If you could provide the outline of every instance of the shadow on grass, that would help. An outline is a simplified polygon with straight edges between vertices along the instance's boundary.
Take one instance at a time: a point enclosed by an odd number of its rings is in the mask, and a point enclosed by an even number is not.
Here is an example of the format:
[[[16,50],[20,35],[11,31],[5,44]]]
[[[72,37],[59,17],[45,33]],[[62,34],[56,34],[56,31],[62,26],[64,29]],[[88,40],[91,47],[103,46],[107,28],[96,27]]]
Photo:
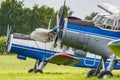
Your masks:
[[[118,75],[113,75],[113,77],[120,78],[120,74]]]
[[[65,72],[67,73],[63,72],[45,72],[42,74],[63,74],[61,75],[66,74],[71,74],[69,73]]]

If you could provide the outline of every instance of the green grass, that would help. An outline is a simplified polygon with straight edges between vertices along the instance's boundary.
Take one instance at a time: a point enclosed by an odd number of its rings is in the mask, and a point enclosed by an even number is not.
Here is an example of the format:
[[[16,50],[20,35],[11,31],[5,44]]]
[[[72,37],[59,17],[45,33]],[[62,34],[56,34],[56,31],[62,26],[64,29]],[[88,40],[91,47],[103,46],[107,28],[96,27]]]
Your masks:
[[[16,59],[16,55],[0,55],[0,80],[99,80],[95,77],[90,78],[86,78],[86,75],[89,70],[90,69],[82,68],[75,67],[65,66],[58,66],[54,64],[49,64],[45,67],[44,72],[43,74],[27,73],[28,69],[32,68],[35,62],[36,61],[32,59],[28,59],[25,61],[20,60]],[[113,71],[114,77],[110,78],[105,79],[107,80],[119,80],[120,78],[120,71]]]

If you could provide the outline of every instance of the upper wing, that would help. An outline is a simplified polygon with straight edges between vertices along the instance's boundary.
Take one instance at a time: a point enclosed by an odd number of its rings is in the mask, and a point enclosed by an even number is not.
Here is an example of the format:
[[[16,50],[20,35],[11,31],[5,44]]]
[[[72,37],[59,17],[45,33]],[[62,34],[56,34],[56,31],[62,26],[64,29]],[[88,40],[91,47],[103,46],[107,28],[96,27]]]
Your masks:
[[[97,6],[106,11],[110,13],[110,14],[119,13],[120,12],[120,8],[110,4],[106,3],[100,3],[102,4],[98,4]]]
[[[110,42],[109,41],[108,46],[112,52],[113,53],[117,56],[120,56],[120,40],[115,40]]]

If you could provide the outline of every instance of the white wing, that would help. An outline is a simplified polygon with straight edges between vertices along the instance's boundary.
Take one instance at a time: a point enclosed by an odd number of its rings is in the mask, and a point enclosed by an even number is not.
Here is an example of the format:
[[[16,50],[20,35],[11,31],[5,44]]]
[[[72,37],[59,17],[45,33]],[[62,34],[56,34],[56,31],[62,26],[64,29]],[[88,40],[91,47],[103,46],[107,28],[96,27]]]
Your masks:
[[[120,8],[110,4],[106,3],[100,3],[102,4],[98,4],[97,6],[106,11],[110,13],[111,14],[119,13],[120,12]]]

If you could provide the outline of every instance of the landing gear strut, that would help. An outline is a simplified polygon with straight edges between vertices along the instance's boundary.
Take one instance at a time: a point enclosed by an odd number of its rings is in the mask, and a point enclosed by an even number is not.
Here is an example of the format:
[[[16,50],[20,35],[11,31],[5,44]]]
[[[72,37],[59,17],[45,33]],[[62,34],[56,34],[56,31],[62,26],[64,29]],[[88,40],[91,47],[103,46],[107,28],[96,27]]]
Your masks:
[[[114,60],[115,56],[114,56],[111,60],[109,64],[109,65],[106,70],[101,71],[97,76],[98,78],[102,78],[111,77],[114,75],[110,72],[113,70],[114,66],[114,65],[118,62]]]
[[[114,66],[114,65],[118,62],[114,60],[115,55],[111,60],[107,68],[105,68],[105,63],[107,58],[103,57],[102,57],[98,66],[97,69],[93,69],[88,72],[87,77],[97,76],[99,78],[105,78],[109,76],[113,76],[114,75],[110,72],[113,70]],[[102,72],[101,70],[102,68]]]
[[[96,71],[96,69],[92,69],[87,73],[87,77],[91,77],[94,76],[94,75]]]
[[[105,71],[101,71],[97,76],[99,78],[106,78],[108,76],[113,76],[113,74],[109,71],[103,70]]]
[[[36,62],[34,68],[29,69],[28,72],[29,73],[35,72],[36,73],[43,73],[43,70],[47,64],[47,62],[42,62],[38,60],[36,60]],[[42,64],[40,64],[40,63],[41,63]],[[40,69],[39,67],[40,66]]]
[[[90,77],[98,75],[99,71],[100,72],[102,68],[102,63],[106,61],[106,58],[102,57],[97,68],[98,69],[93,69],[88,72],[87,77]]]

